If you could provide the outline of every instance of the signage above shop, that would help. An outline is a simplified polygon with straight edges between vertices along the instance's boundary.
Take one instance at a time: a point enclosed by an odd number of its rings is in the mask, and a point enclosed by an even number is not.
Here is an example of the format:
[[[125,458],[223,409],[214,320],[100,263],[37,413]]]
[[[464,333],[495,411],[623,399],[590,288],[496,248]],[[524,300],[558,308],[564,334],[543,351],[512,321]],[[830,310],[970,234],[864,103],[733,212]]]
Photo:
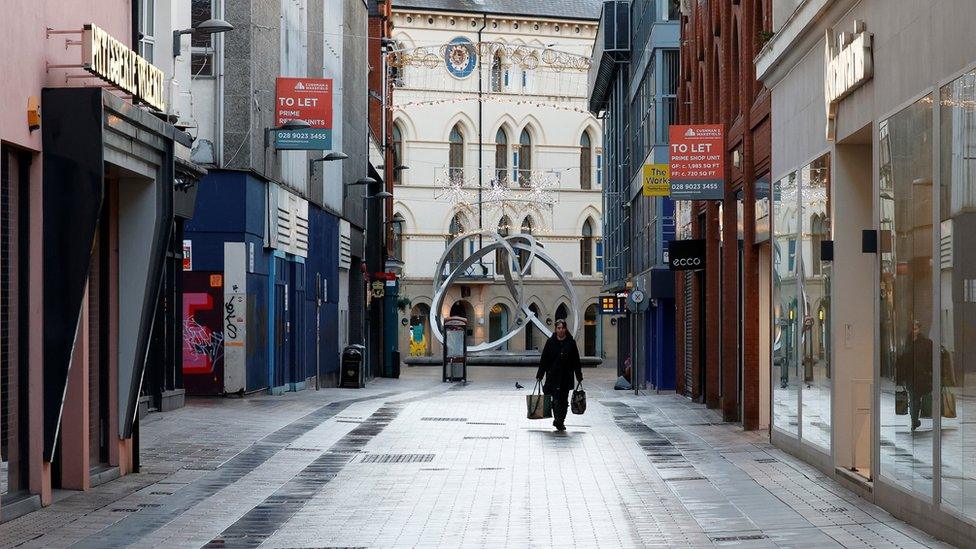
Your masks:
[[[82,63],[85,70],[129,94],[139,101],[161,111],[165,110],[164,91],[164,78],[163,71],[149,62],[127,46],[94,24],[85,24],[82,33]]]
[[[873,76],[873,59],[872,54],[873,34],[866,32],[864,21],[854,20],[854,33],[843,32],[835,35],[833,29],[827,29],[825,39],[824,83],[825,105],[827,117],[826,137],[831,142],[836,136],[836,112],[838,103],[849,95]]]
[[[328,150],[332,149],[333,83],[331,79],[277,77],[276,82],[276,115],[275,126],[280,127],[291,120],[302,120],[309,124],[311,128],[299,130],[279,130],[275,132],[275,145],[277,149],[298,150]]]
[[[670,166],[667,164],[643,164],[642,177],[643,196],[670,196],[671,191],[670,186]]]
[[[668,260],[669,266],[671,271],[701,270],[705,268],[706,260],[706,251],[704,239],[691,239],[689,240],[673,240],[668,243]]]
[[[720,200],[724,198],[724,129],[722,125],[672,125],[669,127],[670,173],[671,197],[676,200]]]

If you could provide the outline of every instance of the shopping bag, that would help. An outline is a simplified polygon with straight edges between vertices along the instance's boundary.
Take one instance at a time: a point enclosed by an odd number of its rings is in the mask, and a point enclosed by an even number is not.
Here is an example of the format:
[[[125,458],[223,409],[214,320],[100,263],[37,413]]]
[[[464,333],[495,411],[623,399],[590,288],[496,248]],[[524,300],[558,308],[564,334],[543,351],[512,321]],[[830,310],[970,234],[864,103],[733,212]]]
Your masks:
[[[896,415],[907,415],[909,410],[908,399],[908,394],[906,390],[895,391],[895,411]]]
[[[579,382],[572,393],[571,402],[571,410],[573,414],[582,415],[586,409],[586,396],[585,392],[582,388],[581,382]]]
[[[956,402],[954,394],[945,387],[942,387],[941,394],[942,405],[941,403],[942,416],[948,418],[956,418]]]
[[[552,397],[542,393],[541,381],[537,381],[535,387],[530,395],[526,395],[527,411],[527,419],[543,419],[552,417]]]
[[[920,409],[919,418],[932,418],[933,402],[933,396],[931,393],[927,393],[920,396]]]

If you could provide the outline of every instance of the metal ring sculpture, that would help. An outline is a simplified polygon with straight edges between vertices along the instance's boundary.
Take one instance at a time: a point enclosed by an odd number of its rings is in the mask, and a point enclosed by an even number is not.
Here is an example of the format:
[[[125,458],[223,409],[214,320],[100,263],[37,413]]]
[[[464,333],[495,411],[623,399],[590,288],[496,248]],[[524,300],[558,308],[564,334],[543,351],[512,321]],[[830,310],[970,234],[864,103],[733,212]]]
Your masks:
[[[534,260],[539,260],[553,271],[561,282],[570,298],[572,310],[571,333],[576,335],[579,325],[579,312],[578,297],[572,284],[558,264],[553,258],[544,252],[544,246],[531,235],[525,234],[516,234],[505,237],[493,230],[484,230],[457,237],[448,245],[437,264],[434,283],[434,298],[431,306],[429,319],[432,332],[438,341],[444,343],[442,310],[447,291],[454,282],[473,265],[485,256],[498,250],[504,250],[517,266],[514,278],[511,269],[503,269],[504,281],[525,320],[517,323],[517,328],[494,341],[490,340],[469,348],[469,352],[475,352],[495,349],[516,336],[532,321],[548,338],[553,334],[541,319],[536,316],[525,302],[524,287],[524,279]],[[473,253],[453,269],[443,281],[439,279],[453,250],[468,239],[480,235],[489,237],[496,241]],[[529,254],[525,265],[521,264],[517,251],[524,251]]]

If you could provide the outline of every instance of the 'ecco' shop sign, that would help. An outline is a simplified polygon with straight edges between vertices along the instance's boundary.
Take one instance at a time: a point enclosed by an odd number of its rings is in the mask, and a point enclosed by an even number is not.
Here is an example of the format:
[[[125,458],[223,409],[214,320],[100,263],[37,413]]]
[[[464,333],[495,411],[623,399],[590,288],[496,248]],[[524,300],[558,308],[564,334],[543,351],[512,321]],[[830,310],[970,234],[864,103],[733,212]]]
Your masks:
[[[834,35],[833,29],[827,29],[825,36],[825,70],[824,81],[825,103],[827,119],[826,137],[831,142],[836,136],[836,112],[838,103],[873,76],[873,65],[872,50],[873,34],[866,32],[864,21],[854,20],[854,33],[844,32]]]
[[[706,249],[704,239],[689,239],[687,240],[671,240],[668,244],[668,260],[669,266],[671,271],[701,270],[705,268],[706,260]]]
[[[82,46],[82,62],[85,70],[131,95],[136,99],[160,111],[165,109],[163,71],[149,62],[127,46],[94,24],[86,24],[83,29]]]

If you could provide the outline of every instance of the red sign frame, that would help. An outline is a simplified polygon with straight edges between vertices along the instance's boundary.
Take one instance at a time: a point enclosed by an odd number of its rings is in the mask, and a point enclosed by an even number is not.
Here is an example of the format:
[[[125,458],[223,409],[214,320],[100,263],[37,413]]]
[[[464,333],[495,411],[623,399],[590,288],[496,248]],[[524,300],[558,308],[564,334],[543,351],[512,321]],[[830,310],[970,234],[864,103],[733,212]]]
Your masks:
[[[310,130],[276,131],[276,147],[280,149],[313,150],[331,150],[331,137],[333,122],[333,79],[311,78],[277,77],[276,82],[275,127],[280,127],[291,120],[302,120],[310,124]]]
[[[669,132],[671,198],[681,200],[720,200],[724,198],[725,190],[725,149],[724,126],[719,124],[709,125],[670,125]]]

